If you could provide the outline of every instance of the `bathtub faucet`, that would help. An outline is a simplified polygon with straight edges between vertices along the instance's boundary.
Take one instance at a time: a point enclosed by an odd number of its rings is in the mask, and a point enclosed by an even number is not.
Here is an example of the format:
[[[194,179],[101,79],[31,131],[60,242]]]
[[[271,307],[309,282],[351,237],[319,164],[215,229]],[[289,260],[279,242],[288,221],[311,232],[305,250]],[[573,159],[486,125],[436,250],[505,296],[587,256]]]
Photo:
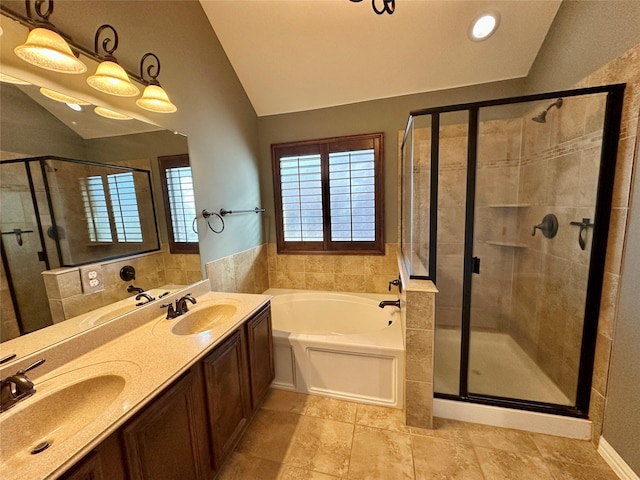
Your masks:
[[[394,306],[400,308],[400,301],[399,299],[394,301],[392,300],[384,300],[380,302],[378,306],[381,308],[383,308],[387,306]]]

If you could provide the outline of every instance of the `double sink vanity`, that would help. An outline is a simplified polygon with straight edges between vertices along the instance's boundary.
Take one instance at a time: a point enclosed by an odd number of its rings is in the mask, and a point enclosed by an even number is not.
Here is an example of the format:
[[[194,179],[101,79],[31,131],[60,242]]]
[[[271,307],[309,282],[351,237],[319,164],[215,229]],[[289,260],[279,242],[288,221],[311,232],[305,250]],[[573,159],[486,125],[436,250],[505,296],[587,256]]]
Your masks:
[[[22,479],[112,480],[127,479],[213,479],[269,389],[274,373],[269,296],[210,292],[207,281],[177,290],[158,301],[148,304],[2,365],[0,375],[3,380],[42,359],[43,363],[25,373],[34,384],[36,392],[0,414],[0,476],[3,480]],[[168,320],[166,304],[179,305],[188,293],[197,303],[186,302],[189,311]]]

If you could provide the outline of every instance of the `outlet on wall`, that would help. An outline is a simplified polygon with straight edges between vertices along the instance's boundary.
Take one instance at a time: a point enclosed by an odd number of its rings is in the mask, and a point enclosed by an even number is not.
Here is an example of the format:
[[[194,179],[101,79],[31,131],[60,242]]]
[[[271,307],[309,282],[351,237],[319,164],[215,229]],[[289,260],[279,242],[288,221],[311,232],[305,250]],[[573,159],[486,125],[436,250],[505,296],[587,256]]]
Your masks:
[[[83,292],[85,294],[98,292],[104,290],[103,274],[101,265],[96,264],[96,265],[85,266],[80,268],[80,273]]]

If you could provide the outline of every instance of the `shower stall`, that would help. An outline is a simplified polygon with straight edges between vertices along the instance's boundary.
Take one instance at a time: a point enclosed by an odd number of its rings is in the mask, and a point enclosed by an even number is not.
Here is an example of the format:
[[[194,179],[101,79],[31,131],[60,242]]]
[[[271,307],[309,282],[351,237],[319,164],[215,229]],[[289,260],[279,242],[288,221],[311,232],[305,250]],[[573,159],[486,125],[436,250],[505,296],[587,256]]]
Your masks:
[[[414,111],[410,114],[401,149],[401,250],[410,278],[432,280],[436,285],[434,375],[435,397],[585,418],[588,411],[599,307],[602,285],[624,85],[611,85]]]
[[[2,311],[0,317],[0,342],[53,324],[49,303],[41,273],[46,270],[83,265],[160,249],[154,202],[152,196],[150,171],[142,169],[48,156],[40,157],[0,160],[0,221],[2,264],[0,283],[2,287]]]

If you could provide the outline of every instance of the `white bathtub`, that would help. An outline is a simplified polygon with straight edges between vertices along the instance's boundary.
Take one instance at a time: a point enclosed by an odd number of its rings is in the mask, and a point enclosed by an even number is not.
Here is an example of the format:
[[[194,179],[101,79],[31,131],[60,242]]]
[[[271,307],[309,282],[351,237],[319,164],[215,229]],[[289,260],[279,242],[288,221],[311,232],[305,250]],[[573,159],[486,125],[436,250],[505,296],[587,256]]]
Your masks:
[[[403,390],[404,348],[399,310],[395,307],[378,308],[380,300],[398,299],[390,295],[338,293],[301,290],[269,289],[264,293],[273,295],[271,303],[274,341],[275,371],[274,388],[322,395],[370,404],[402,408],[404,399]]]

